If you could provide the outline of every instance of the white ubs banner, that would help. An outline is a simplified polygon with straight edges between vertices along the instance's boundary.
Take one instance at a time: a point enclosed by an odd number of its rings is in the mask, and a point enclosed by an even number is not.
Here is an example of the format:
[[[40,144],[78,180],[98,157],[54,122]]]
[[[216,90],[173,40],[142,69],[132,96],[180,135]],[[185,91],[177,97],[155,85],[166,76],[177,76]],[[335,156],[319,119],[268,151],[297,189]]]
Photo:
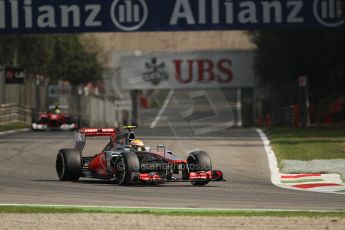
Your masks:
[[[218,88],[220,87],[227,88],[254,87],[254,72],[253,68],[254,60],[254,51],[207,51],[203,52],[175,53],[153,53],[136,56],[123,56],[121,59],[121,74],[122,88],[126,90],[155,89],[175,89],[198,88]]]

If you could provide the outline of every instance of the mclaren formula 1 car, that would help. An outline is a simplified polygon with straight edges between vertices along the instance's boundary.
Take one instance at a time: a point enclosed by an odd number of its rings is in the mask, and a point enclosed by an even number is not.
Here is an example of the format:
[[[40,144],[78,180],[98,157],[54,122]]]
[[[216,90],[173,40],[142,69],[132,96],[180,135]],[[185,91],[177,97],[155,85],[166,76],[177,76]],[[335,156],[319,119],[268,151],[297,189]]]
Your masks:
[[[223,173],[218,170],[212,170],[212,163],[207,153],[203,151],[199,151],[191,152],[186,159],[178,159],[173,152],[166,150],[163,145],[158,145],[156,150],[152,150],[147,146],[143,145],[141,140],[136,139],[132,126],[120,129],[114,128],[91,128],[79,129],[75,134],[75,143],[74,149],[62,149],[58,151],[56,162],[56,169],[59,180],[64,181],[77,181],[80,177],[84,177],[109,180],[120,185],[147,183],[180,182],[189,182],[193,185],[198,186],[206,185],[211,181],[223,181]],[[109,137],[110,141],[101,152],[93,156],[84,156],[83,151],[86,141],[86,137],[100,137],[98,136]]]

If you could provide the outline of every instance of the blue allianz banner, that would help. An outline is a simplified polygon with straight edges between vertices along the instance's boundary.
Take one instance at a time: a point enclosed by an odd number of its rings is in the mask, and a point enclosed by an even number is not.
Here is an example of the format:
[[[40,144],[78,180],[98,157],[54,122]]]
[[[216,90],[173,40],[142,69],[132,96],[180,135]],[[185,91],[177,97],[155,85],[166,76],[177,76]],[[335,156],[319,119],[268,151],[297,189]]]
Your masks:
[[[269,29],[310,29],[333,28],[344,28],[344,0],[221,0],[0,0],[0,34],[33,33],[66,33],[89,32],[120,32],[143,31],[185,31],[208,30],[246,30]]]

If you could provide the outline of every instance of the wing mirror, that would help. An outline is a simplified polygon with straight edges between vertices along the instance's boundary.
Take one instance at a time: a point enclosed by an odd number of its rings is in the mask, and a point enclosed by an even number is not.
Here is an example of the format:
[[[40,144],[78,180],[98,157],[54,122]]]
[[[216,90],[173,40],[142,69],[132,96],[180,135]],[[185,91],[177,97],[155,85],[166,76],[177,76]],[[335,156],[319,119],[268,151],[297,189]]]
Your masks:
[[[158,144],[157,147],[157,152],[164,152],[164,156],[165,158],[166,149],[164,145],[162,144]]]
[[[86,138],[85,134],[80,132],[81,131],[77,131],[76,133],[75,131],[74,140],[74,149],[79,150],[77,151],[82,151],[84,149],[86,142]]]

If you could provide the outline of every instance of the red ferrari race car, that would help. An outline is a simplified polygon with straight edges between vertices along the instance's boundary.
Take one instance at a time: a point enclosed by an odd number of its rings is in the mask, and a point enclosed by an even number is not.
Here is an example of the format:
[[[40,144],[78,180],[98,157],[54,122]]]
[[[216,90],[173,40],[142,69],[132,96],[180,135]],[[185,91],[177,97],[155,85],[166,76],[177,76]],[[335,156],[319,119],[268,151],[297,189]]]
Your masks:
[[[178,159],[172,151],[167,151],[163,145],[158,145],[156,150],[152,150],[140,140],[136,139],[134,132],[130,130],[134,127],[127,127],[122,129],[110,128],[87,128],[78,130],[75,135],[75,144],[74,149],[63,149],[59,150],[56,160],[56,169],[59,180],[64,181],[77,181],[80,177],[84,177],[109,180],[120,185],[147,183],[180,182],[189,182],[193,185],[198,186],[206,185],[211,181],[223,181],[223,175],[222,171],[216,170],[212,170],[212,163],[207,153],[203,151],[199,151],[191,152],[186,159]],[[97,136],[110,137],[110,141],[101,152],[93,156],[83,156],[83,151],[86,141],[86,137],[95,137]]]
[[[61,111],[63,109],[68,109],[68,107],[66,106],[49,106],[49,112],[40,114],[37,119],[32,124],[32,130],[36,131],[37,130],[74,130],[78,129],[78,125],[77,122],[73,121],[72,117],[66,113]]]

